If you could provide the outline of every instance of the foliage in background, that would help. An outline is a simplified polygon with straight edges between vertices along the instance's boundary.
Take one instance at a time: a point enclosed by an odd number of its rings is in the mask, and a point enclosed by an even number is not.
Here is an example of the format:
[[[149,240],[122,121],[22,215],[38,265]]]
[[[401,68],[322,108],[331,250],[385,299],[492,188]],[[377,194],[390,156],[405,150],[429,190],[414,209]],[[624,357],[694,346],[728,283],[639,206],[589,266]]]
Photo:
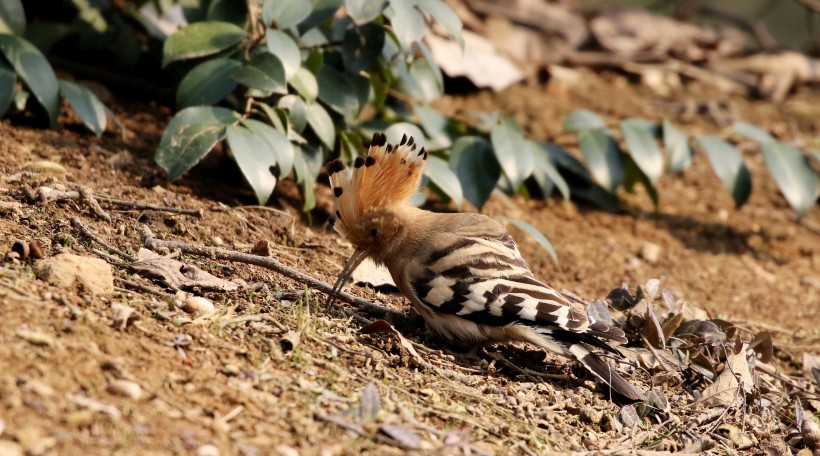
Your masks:
[[[680,172],[691,164],[694,142],[703,150],[739,207],[751,192],[751,179],[740,152],[724,138],[698,135],[693,142],[666,120],[624,119],[613,129],[593,113],[582,109],[567,116],[563,130],[576,134],[583,162],[556,144],[531,141],[512,118],[477,112],[472,127],[444,116],[429,104],[443,94],[443,76],[422,39],[431,24],[461,44],[461,20],[440,0],[317,0],[297,2],[267,1],[189,0],[178,3],[168,0],[155,3],[177,12],[189,23],[165,39],[153,64],[180,78],[176,91],[177,112],[167,126],[155,158],[173,181],[194,166],[219,143],[226,142],[260,204],[266,203],[279,180],[292,174],[303,190],[305,211],[315,206],[313,191],[323,163],[336,156],[348,161],[363,153],[363,145],[374,132],[384,131],[392,143],[406,133],[432,153],[425,171],[427,184],[436,193],[460,206],[465,199],[480,210],[496,187],[510,194],[548,196],[557,190],[564,198],[582,199],[612,211],[618,209],[617,189],[632,192],[641,183],[657,207],[659,203],[655,187],[662,174]],[[0,90],[0,114],[12,110],[42,112],[54,128],[62,95],[90,129],[99,135],[106,129],[107,110],[84,85],[58,80],[42,53],[71,36],[84,46],[116,48],[117,64],[132,64],[159,46],[147,36],[159,23],[147,20],[143,9],[118,10],[110,5],[73,1],[78,15],[65,24],[40,22],[27,24],[20,0],[5,0],[0,8]],[[758,141],[765,163],[800,218],[817,202],[820,180],[800,150],[780,142],[748,123],[737,123],[733,135]]]
[[[27,25],[23,7],[19,0],[4,0],[0,5],[0,53],[5,58],[0,58],[0,118],[13,107],[19,111],[33,110],[42,112],[50,127],[55,128],[60,108],[61,97],[66,99],[88,128],[99,137],[106,130],[108,110],[90,90],[83,86],[70,81],[58,80],[53,69],[41,51],[24,36],[27,30]],[[18,79],[24,83],[25,87],[18,87]]]

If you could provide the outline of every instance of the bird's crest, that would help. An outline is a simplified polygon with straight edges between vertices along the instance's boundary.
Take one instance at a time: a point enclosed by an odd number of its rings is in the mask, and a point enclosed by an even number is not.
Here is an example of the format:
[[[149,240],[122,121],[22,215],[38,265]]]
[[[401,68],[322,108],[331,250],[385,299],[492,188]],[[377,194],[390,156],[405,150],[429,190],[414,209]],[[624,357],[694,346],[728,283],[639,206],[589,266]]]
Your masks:
[[[388,144],[384,134],[376,133],[373,137],[366,157],[357,157],[352,168],[347,167],[339,160],[332,161],[326,166],[336,203],[336,218],[332,225],[341,235],[346,235],[368,209],[375,208],[385,208],[406,202],[418,189],[422,176],[424,165],[428,155],[423,147],[418,151],[413,137],[403,136],[399,144]]]

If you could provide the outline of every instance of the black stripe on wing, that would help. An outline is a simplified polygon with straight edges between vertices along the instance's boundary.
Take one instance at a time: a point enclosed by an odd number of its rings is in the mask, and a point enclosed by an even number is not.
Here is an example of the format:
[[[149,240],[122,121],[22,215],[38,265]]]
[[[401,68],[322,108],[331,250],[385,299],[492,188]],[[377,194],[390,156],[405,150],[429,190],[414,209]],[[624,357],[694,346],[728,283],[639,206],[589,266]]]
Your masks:
[[[589,324],[586,314],[562,303],[562,297],[544,285],[525,277],[491,278],[480,278],[472,277],[456,281],[449,287],[452,292],[450,299],[437,306],[426,298],[432,289],[431,283],[438,275],[428,269],[426,274],[411,283],[418,299],[432,310],[446,314],[457,314],[463,311],[468,300],[483,299],[483,302],[476,302],[469,306],[477,309],[458,316],[476,323],[497,326],[504,326],[512,324],[521,324],[574,331],[584,331]],[[540,285],[540,289],[521,288],[518,283],[526,283],[530,285]],[[483,293],[475,293],[484,288]]]

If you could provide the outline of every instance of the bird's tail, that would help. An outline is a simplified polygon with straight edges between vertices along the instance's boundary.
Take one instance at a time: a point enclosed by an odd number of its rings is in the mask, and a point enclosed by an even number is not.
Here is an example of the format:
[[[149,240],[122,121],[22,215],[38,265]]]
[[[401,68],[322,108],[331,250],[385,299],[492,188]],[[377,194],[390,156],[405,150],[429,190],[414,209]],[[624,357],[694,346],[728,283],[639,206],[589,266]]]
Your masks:
[[[636,401],[640,401],[645,399],[644,394],[633,385],[618,374],[611,366],[581,343],[570,343],[565,346],[566,350],[582,364],[587,369],[597,377],[612,388],[616,393],[628,399]]]

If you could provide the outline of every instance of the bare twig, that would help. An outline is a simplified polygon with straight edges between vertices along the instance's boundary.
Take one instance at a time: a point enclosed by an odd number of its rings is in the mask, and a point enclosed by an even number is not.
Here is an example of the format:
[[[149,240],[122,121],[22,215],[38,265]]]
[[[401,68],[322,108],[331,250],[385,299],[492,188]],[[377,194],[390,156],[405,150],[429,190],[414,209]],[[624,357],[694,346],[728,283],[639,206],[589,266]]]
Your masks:
[[[35,190],[25,185],[22,190],[26,197],[31,200],[46,203],[50,201],[57,201],[71,199],[84,201],[89,205],[96,214],[105,220],[110,222],[112,217],[100,206],[99,202],[102,201],[112,205],[141,210],[150,210],[202,217],[202,209],[187,209],[154,205],[147,203],[117,199],[103,196],[95,196],[89,188],[85,187],[80,187],[76,190],[64,191],[55,190],[44,186],[39,187]]]
[[[99,244],[111,252],[130,262],[135,262],[137,258],[110,245],[104,241],[90,230],[88,226],[77,217],[72,217],[70,220],[73,227],[89,238],[93,241]]]
[[[126,288],[164,297],[169,297],[174,296],[169,293],[166,293],[160,290],[144,285],[118,277],[114,277],[114,280],[122,284]]]
[[[148,227],[143,226],[144,246],[152,250],[163,248],[178,250],[186,254],[237,262],[259,266],[269,269],[329,295],[333,292],[331,285],[299,271],[284,265],[273,258],[243,253],[219,248],[199,246],[177,241],[166,241],[155,238],[153,234]],[[365,312],[382,316],[388,315],[399,316],[399,312],[378,305],[344,292],[339,292],[339,299]]]
[[[220,322],[219,327],[222,328],[234,324],[251,321],[254,322],[262,321],[269,322],[273,324],[281,331],[286,331],[289,329],[281,323],[268,313],[260,313],[262,314],[245,315],[226,320]]]
[[[571,376],[564,374],[552,374],[539,372],[517,365],[503,356],[495,353],[487,352],[490,357],[498,362],[500,362],[526,376],[533,380],[537,381],[539,377],[556,380],[570,380]]]
[[[106,221],[111,222],[112,220],[109,214],[100,206],[98,201],[94,197],[93,192],[89,187],[81,186],[78,188],[78,192],[82,201],[89,205],[96,214]]]
[[[148,210],[173,213],[198,217],[202,217],[204,212],[200,209],[188,209],[172,207],[160,206],[147,203],[123,200],[108,197],[96,196],[97,200],[119,206],[140,210]]]

